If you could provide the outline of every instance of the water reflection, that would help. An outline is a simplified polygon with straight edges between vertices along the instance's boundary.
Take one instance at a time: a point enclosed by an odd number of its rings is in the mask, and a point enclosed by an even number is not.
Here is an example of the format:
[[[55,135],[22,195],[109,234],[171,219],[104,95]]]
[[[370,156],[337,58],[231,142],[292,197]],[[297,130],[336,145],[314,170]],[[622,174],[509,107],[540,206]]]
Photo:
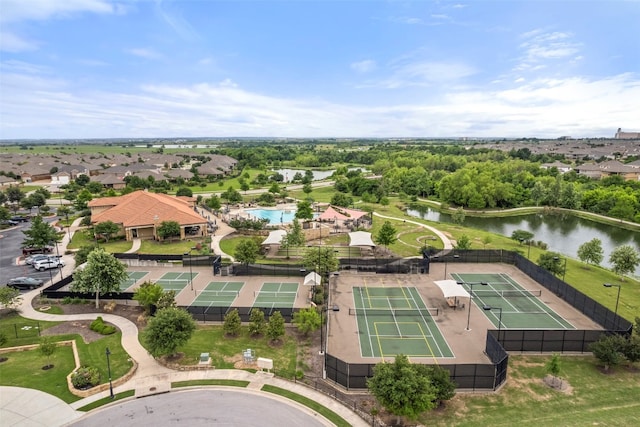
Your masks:
[[[539,213],[511,217],[497,218],[466,217],[463,225],[469,227],[488,231],[510,237],[514,230],[526,230],[534,234],[534,240],[545,242],[551,250],[577,259],[577,250],[580,245],[595,238],[601,239],[604,254],[603,267],[611,268],[608,260],[612,251],[621,245],[630,245],[638,251],[640,247],[640,232],[633,231],[591,221],[565,213],[553,213],[545,214]],[[451,215],[438,212],[427,207],[415,207],[406,211],[409,215],[431,221],[452,223]]]
[[[296,173],[300,173],[303,177],[305,174],[305,170],[291,169],[278,169],[273,171],[281,174],[284,178],[284,182],[291,182]],[[317,181],[327,179],[331,177],[335,171],[335,169],[330,170],[324,170],[320,171],[316,170],[312,170],[313,176],[312,180]],[[364,172],[365,170],[361,168],[348,168],[349,171],[354,170],[361,170]]]

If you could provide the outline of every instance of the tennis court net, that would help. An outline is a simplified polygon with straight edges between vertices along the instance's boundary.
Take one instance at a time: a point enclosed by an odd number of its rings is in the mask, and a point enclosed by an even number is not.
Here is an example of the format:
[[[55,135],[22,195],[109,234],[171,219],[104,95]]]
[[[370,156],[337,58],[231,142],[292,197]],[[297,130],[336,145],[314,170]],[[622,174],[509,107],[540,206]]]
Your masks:
[[[239,291],[212,291],[204,290],[199,292],[198,296],[207,297],[235,297],[239,296]]]
[[[473,291],[473,295],[481,298],[485,297],[488,298],[492,297],[503,298],[508,298],[525,297],[529,298],[540,297],[543,292],[540,290],[487,290],[483,289],[479,290],[475,289]]]
[[[349,308],[349,315],[358,316],[393,316],[397,317],[402,316],[422,316],[427,315],[434,316],[438,316],[440,309],[438,308],[406,309],[375,309],[353,308]]]
[[[294,298],[296,297],[298,293],[289,291],[290,292],[285,292],[263,291],[254,291],[254,297],[271,298]]]
[[[189,279],[160,279],[156,281],[156,283],[164,287],[180,287],[180,288],[184,287],[189,283]]]

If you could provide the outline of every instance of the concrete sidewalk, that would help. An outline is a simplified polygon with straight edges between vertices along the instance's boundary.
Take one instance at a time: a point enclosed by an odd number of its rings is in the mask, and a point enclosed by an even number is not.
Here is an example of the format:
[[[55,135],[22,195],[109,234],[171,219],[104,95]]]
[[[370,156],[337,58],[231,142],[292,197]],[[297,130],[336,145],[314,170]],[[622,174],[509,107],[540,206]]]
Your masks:
[[[24,294],[19,310],[24,317],[39,320],[57,321],[94,320],[99,314],[106,321],[115,325],[122,331],[121,344],[130,357],[138,363],[138,369],[129,381],[114,389],[115,393],[134,389],[138,396],[153,394],[152,388],[159,390],[170,390],[172,382],[203,379],[228,379],[249,381],[251,390],[258,390],[266,383],[297,393],[323,405],[342,417],[353,426],[364,426],[369,425],[354,412],[334,399],[299,383],[295,383],[263,373],[252,373],[242,370],[217,369],[198,371],[175,371],[160,365],[138,341],[138,330],[135,324],[127,319],[115,315],[102,313],[67,315],[58,315],[39,312],[32,307],[32,301],[39,293],[38,289]],[[110,395],[108,390],[77,401],[69,405],[56,398],[42,399],[39,391],[10,387],[4,387],[0,389],[2,401],[0,412],[0,419],[14,419],[17,423],[4,425],[40,425],[47,426],[64,425],[83,415],[75,410]],[[19,399],[23,402],[40,402],[33,405],[9,405]],[[50,410],[60,414],[59,418],[50,418]]]

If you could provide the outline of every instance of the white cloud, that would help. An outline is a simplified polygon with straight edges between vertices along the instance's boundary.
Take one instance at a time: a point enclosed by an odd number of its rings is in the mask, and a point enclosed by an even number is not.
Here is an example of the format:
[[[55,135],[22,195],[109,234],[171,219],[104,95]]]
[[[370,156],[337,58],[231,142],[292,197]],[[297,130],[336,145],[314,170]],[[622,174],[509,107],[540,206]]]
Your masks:
[[[376,69],[376,62],[372,60],[362,60],[364,61],[355,62],[350,65],[350,68],[355,71],[359,73],[367,73],[372,71]]]
[[[81,12],[102,13],[116,13],[122,10],[121,6],[112,4],[111,2],[104,0],[66,0],[62,1],[58,0],[2,0],[2,12],[0,15],[0,22],[16,22],[32,20],[46,20],[52,18],[63,18],[68,17],[72,14]]]
[[[423,24],[424,21],[422,19],[413,17],[393,17],[389,19],[391,20],[389,21],[398,23],[402,24],[415,25]]]
[[[175,9],[172,4],[168,4],[160,0],[156,0],[156,11],[159,15],[181,38],[188,41],[192,41],[198,38],[196,31],[182,15],[180,11]]]
[[[543,67],[549,62],[553,60],[560,60],[568,58],[575,57],[582,47],[581,43],[575,42],[571,33],[559,32],[547,32],[542,29],[537,29],[521,34],[520,38],[525,40],[518,46],[523,53],[514,69],[518,71],[534,71]]]
[[[20,36],[14,33],[4,31],[0,31],[0,51],[11,52],[19,52],[37,50],[39,45],[35,42],[27,40]]]
[[[376,87],[390,89],[395,89],[414,86],[431,86],[435,84],[451,83],[472,75],[477,71],[472,67],[463,63],[447,62],[415,61],[406,59],[402,59],[392,63],[392,73],[389,77],[375,81],[366,82],[362,87]]]
[[[157,52],[152,49],[144,48],[132,48],[130,49],[126,49],[125,52],[135,56],[141,57],[142,58],[155,60],[160,59],[164,56]]]

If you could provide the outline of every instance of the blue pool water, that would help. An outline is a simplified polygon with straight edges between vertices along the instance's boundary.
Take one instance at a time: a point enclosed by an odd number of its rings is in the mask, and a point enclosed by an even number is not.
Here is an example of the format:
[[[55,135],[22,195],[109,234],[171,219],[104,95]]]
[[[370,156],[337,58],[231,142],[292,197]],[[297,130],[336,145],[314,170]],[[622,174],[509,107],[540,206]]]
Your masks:
[[[275,209],[248,209],[244,211],[250,215],[251,219],[258,218],[263,218],[268,219],[270,224],[274,225],[282,223],[288,223],[292,222],[294,218],[296,213],[295,209],[291,210]]]

